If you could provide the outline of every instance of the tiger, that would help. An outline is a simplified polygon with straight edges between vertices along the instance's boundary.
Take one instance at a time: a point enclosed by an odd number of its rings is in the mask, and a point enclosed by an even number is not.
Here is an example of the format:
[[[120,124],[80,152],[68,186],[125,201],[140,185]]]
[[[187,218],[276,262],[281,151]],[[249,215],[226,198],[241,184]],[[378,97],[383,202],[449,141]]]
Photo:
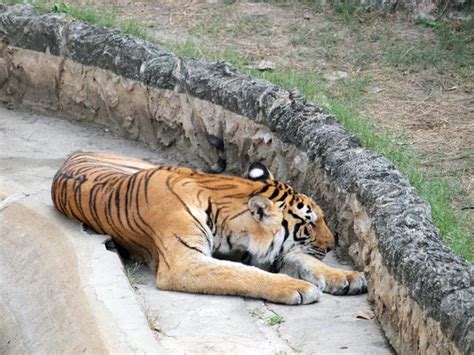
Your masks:
[[[144,261],[156,275],[156,287],[161,290],[220,295],[230,295],[261,299],[274,303],[294,305],[308,304],[318,301],[324,292],[336,295],[360,294],[367,291],[367,282],[363,272],[350,271],[332,267],[322,262],[323,256],[336,245],[335,239],[325,222],[322,209],[309,197],[296,191],[290,186],[276,179],[261,162],[252,163],[244,177],[210,173],[187,167],[158,166],[139,159],[107,153],[75,153],[68,158],[53,178],[51,192],[53,204],[59,212],[72,219],[80,221],[99,233],[110,235],[116,245],[128,251],[130,255]]]

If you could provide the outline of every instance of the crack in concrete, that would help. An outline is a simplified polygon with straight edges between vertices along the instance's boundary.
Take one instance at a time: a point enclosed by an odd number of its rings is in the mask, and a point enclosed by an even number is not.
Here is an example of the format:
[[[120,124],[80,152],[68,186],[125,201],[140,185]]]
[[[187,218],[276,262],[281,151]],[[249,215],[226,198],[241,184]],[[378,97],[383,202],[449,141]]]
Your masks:
[[[7,208],[9,207],[16,202],[20,200],[29,196],[30,196],[30,194],[26,194],[22,192],[23,193],[18,193],[11,195],[8,196],[0,202],[0,211],[2,211]]]
[[[256,324],[262,333],[266,336],[268,340],[272,341],[268,334],[272,334],[275,338],[280,340],[282,345],[285,349],[277,351],[276,354],[283,353],[287,353],[288,349],[294,352],[301,352],[301,349],[292,344],[289,340],[284,338],[281,330],[280,329],[280,325],[276,326],[270,324],[267,315],[270,313],[277,316],[281,317],[277,312],[270,308],[267,302],[262,301],[262,306],[251,309],[246,301],[245,303],[246,309],[247,309],[252,319],[259,320],[263,322],[263,324]]]
[[[276,333],[279,339],[280,339],[291,349],[296,353],[300,353],[303,351],[296,345],[292,344],[292,342],[287,338],[283,336],[283,333],[281,329],[280,330],[282,321],[275,327],[273,326],[276,330]],[[265,308],[270,312],[279,317],[284,321],[284,319],[279,313],[272,309],[266,301],[263,302]],[[300,346],[302,345],[301,343]]]

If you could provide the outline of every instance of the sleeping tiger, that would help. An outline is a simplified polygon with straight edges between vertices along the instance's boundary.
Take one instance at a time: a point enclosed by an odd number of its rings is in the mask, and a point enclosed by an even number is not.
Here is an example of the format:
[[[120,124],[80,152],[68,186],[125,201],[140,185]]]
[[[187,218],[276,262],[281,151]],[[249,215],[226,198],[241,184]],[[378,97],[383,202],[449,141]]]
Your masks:
[[[105,153],[78,153],[69,157],[54,177],[52,185],[52,199],[57,209],[66,216],[84,223],[99,233],[111,235],[116,244],[124,248],[133,256],[142,258],[156,273],[156,284],[159,289],[198,293],[245,296],[285,304],[307,304],[317,301],[323,292],[339,295],[366,293],[367,283],[363,273],[333,268],[321,262],[326,252],[335,246],[335,240],[325,223],[321,209],[313,200],[274,178],[264,165],[256,162],[250,166],[246,178],[205,173],[199,170],[182,167],[160,167],[141,160]]]

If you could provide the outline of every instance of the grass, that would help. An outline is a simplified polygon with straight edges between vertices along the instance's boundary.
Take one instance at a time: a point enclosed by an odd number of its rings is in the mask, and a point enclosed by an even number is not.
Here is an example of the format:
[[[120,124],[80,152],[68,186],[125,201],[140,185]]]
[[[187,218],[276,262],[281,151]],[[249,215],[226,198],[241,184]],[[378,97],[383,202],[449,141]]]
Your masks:
[[[113,11],[103,10],[99,13],[91,8],[77,8],[68,6],[63,3],[55,3],[52,7],[52,11],[56,13],[65,13],[75,18],[79,18],[85,22],[95,24],[100,26],[109,27],[113,27],[117,21],[116,17],[116,13]]]
[[[144,307],[144,312],[150,329],[154,332],[158,333],[162,333],[162,330],[159,324],[159,313],[155,310],[151,309],[151,307],[145,304]]]
[[[270,326],[274,326],[283,323],[284,321],[283,317],[277,314],[275,314],[271,316],[267,319],[267,324],[269,324]]]
[[[371,33],[371,41],[378,41],[383,49],[378,53],[371,52],[357,42],[353,64],[357,65],[378,63],[382,66],[393,68],[403,71],[416,71],[430,69],[434,69],[440,73],[449,73],[463,80],[472,80],[472,69],[474,65],[474,16],[470,19],[463,22],[448,22],[441,20],[434,20],[420,19],[415,23],[423,29],[424,36],[417,36],[406,40],[396,33],[389,26]],[[358,21],[352,21],[351,25],[354,31],[359,34],[359,43],[367,40],[367,26],[363,27]]]
[[[267,36],[271,33],[268,30],[270,23],[269,19],[265,16],[259,16],[239,15],[234,25],[229,26],[230,34],[235,37],[244,35],[248,35],[252,36],[259,35]]]
[[[474,61],[474,17],[462,22],[427,19],[422,18],[417,20],[416,24],[423,29],[426,36],[412,37],[408,41],[397,33],[388,25],[380,30],[379,26],[371,26],[388,14],[378,11],[374,17],[368,9],[337,1],[329,1],[332,8],[333,23],[338,24],[340,28],[348,28],[347,36],[352,37],[350,44],[354,45],[353,55],[348,55],[344,60],[358,67],[363,67],[375,63],[386,67],[414,71],[433,68],[441,73],[449,72],[463,80],[472,80]],[[343,40],[334,36],[335,29],[327,28],[322,31],[309,34],[304,25],[297,23],[288,29],[294,33],[291,43],[305,45],[311,41],[311,37],[318,36],[329,56],[334,56],[334,51],[330,48],[335,46]],[[368,40],[373,42],[378,41],[382,47],[378,54],[363,46]]]
[[[142,267],[142,263],[136,262],[132,263],[126,263],[124,267],[125,274],[129,282],[133,289],[137,290],[137,285],[143,282],[143,281],[142,277],[138,274],[139,269]]]
[[[224,31],[227,36],[234,38],[245,36],[267,36],[271,33],[268,29],[270,22],[267,16],[262,15],[258,16],[246,15],[233,16],[232,6],[225,6],[225,7],[214,10],[210,16],[204,20],[200,21],[191,28],[190,33],[196,36],[204,34],[209,37],[217,40]]]
[[[321,53],[325,55],[328,59],[336,55],[336,45],[341,41],[338,37],[334,35],[334,28],[331,26],[318,30],[309,27],[303,26],[299,26],[293,23],[293,26],[290,26],[289,31],[292,35],[290,40],[290,44],[294,46],[310,46],[316,42],[321,42],[322,46],[320,48]]]
[[[254,59],[228,49],[208,49],[188,40],[184,44],[164,45],[179,56],[217,60],[225,60],[233,64],[243,72],[274,83],[289,90],[296,88],[310,101],[316,102],[328,112],[337,117],[347,130],[357,135],[365,146],[381,154],[391,161],[399,171],[403,173],[420,194],[431,206],[433,219],[440,230],[445,241],[457,254],[474,264],[474,237],[467,213],[453,208],[451,204],[456,195],[460,193],[459,187],[447,178],[432,178],[420,169],[420,160],[415,152],[391,139],[387,133],[377,131],[368,119],[358,114],[357,107],[360,103],[360,92],[368,85],[369,79],[364,77],[339,82],[336,93],[329,89],[318,72],[298,72],[288,68],[279,68],[273,71],[260,72],[247,66]],[[460,71],[470,77],[473,57],[469,54],[472,46],[473,19],[455,29],[440,21],[431,22],[423,21],[418,24],[435,31],[439,40],[433,52],[424,50],[422,45],[390,50],[385,55],[385,62],[389,65],[411,66],[423,63],[436,66],[440,69],[454,63]],[[36,1],[3,0],[2,3],[31,3],[43,10],[50,8],[89,23],[109,27],[119,27],[125,32],[143,39],[154,40],[140,23],[135,21],[118,21],[113,12],[96,9],[77,8],[69,5],[59,4],[54,5],[51,1],[40,0]],[[256,31],[255,24],[247,19],[242,19],[236,33]],[[352,10],[340,9],[342,16],[349,19],[353,14]],[[328,33],[328,41],[333,41],[332,34]],[[299,29],[295,27],[289,30],[296,33]],[[299,41],[307,40],[303,33]],[[445,54],[451,50],[453,54]],[[196,27],[195,31],[202,30]],[[388,41],[389,50],[391,45]]]
[[[422,39],[413,41],[409,43],[400,43],[399,41],[387,39],[386,46],[382,60],[388,66],[412,70],[434,68],[440,72],[444,71],[457,72],[466,77],[472,74],[472,67],[474,64],[474,47],[472,43],[473,37],[467,33],[473,32],[472,26],[466,25],[473,22],[472,20],[455,30],[443,22],[435,22],[437,27],[426,29],[435,33],[435,38],[428,42]]]

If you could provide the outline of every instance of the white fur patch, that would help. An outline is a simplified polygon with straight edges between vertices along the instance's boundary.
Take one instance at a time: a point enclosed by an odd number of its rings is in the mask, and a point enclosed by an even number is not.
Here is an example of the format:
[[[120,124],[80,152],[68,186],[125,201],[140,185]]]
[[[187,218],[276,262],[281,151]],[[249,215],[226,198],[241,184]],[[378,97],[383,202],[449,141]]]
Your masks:
[[[249,173],[249,177],[253,179],[255,179],[263,176],[265,172],[262,169],[258,168],[253,168]]]

